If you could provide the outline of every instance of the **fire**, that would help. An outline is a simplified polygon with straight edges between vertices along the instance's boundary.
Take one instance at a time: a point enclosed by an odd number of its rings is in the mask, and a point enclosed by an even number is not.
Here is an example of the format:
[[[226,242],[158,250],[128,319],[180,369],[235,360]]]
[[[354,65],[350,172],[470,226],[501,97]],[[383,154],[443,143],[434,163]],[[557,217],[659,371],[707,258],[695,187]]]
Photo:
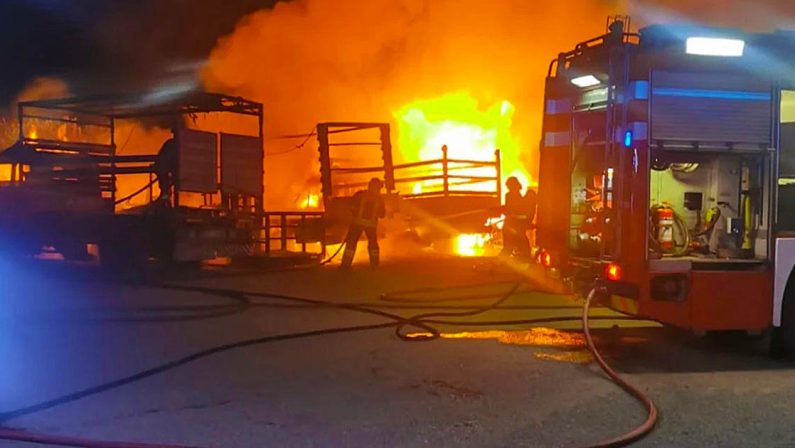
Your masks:
[[[455,253],[462,256],[470,257],[481,256],[485,255],[487,243],[491,240],[491,235],[487,234],[461,234],[456,237],[454,244]]]
[[[8,164],[0,164],[0,182],[10,182],[12,177],[12,165]]]
[[[501,150],[503,174],[518,176],[525,186],[530,185],[530,176],[521,161],[519,141],[512,133],[512,124],[515,107],[509,100],[498,101],[484,109],[476,98],[465,92],[446,94],[436,98],[415,101],[405,106],[395,113],[399,128],[399,149],[404,161],[414,161],[438,159],[441,157],[441,148],[446,145],[449,150],[448,154],[449,158],[482,161],[493,161],[496,148]],[[484,176],[494,175],[494,171],[484,167],[457,170],[454,174],[461,175]],[[492,181],[477,184],[467,185],[465,189],[484,191],[496,189]],[[423,191],[423,187],[438,186],[439,181],[425,181],[410,187],[414,193]]]
[[[33,140],[37,140],[38,138],[38,134],[37,129],[35,125],[32,125],[30,128],[29,134],[29,138]]]
[[[299,206],[302,209],[315,209],[319,208],[320,199],[318,194],[312,193],[308,193],[306,196],[301,198]]]

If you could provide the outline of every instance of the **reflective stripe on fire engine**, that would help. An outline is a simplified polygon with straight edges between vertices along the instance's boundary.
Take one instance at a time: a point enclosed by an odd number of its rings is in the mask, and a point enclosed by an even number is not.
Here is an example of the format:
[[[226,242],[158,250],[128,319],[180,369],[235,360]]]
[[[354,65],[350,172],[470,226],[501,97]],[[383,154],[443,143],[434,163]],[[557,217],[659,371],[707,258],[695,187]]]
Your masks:
[[[640,100],[649,100],[649,82],[644,80],[641,81],[634,81],[630,83],[629,88],[627,92],[627,101]]]
[[[546,103],[545,114],[550,115],[556,115],[570,113],[572,108],[571,99],[561,99],[557,100],[549,99]]]
[[[614,295],[610,295],[609,306],[612,309],[626,314],[637,315],[639,311],[638,301],[633,299],[623,297]]]
[[[546,147],[551,147],[566,146],[570,145],[571,141],[571,136],[570,132],[546,132],[545,134],[544,143]]]

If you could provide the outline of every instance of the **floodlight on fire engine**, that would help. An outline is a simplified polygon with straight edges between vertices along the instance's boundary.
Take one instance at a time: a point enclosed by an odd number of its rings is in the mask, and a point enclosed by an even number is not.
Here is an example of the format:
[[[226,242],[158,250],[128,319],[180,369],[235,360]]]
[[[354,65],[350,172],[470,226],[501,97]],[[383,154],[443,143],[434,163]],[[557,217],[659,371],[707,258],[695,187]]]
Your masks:
[[[686,42],[686,48],[687,54],[706,56],[735,57],[739,57],[743,56],[745,47],[745,41],[738,39],[699,37],[689,37]]]
[[[571,83],[581,88],[585,88],[595,86],[601,84],[601,81],[593,75],[586,75],[571,79]]]

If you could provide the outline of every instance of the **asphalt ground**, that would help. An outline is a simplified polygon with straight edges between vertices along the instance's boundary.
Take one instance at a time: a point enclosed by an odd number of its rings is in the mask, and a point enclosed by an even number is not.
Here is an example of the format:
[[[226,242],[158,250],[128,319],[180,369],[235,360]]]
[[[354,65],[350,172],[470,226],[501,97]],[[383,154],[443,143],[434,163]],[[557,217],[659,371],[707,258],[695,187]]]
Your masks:
[[[4,426],[37,432],[108,440],[179,444],[206,447],[581,447],[629,430],[645,418],[643,408],[604,377],[592,361],[575,321],[534,326],[519,324],[484,326],[476,322],[580,316],[581,300],[538,289],[537,276],[520,267],[508,267],[493,260],[427,256],[386,262],[377,272],[361,265],[346,273],[333,267],[280,272],[220,271],[159,277],[170,284],[284,294],[367,306],[403,316],[435,311],[458,312],[488,305],[520,282],[520,289],[497,310],[462,319],[470,325],[436,325],[443,338],[428,342],[404,342],[388,328],[285,340],[220,352],[141,380],[10,419],[2,417]],[[282,300],[255,297],[249,300],[98,278],[92,267],[65,267],[55,263],[0,263],[0,413],[7,413],[108,382],[214,346],[266,336],[389,322],[386,318],[334,307],[309,307]],[[759,340],[740,334],[694,335],[646,322],[610,320],[618,314],[596,308],[595,339],[610,364],[653,398],[662,414],[656,430],[637,447],[795,446],[795,364],[768,359]],[[1,447],[33,447],[24,443],[0,442]]]

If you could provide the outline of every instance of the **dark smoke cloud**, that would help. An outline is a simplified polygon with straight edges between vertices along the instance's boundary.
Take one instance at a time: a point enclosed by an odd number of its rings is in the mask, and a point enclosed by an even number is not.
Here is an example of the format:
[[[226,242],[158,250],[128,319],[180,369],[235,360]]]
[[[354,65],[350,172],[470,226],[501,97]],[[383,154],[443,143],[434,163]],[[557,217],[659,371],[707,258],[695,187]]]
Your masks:
[[[0,5],[0,104],[7,104],[32,80],[43,76],[64,78],[76,93],[95,93],[102,91],[136,90],[165,82],[194,78],[195,66],[203,61],[219,37],[232,31],[240,17],[258,9],[270,7],[275,0],[1,0]]]

